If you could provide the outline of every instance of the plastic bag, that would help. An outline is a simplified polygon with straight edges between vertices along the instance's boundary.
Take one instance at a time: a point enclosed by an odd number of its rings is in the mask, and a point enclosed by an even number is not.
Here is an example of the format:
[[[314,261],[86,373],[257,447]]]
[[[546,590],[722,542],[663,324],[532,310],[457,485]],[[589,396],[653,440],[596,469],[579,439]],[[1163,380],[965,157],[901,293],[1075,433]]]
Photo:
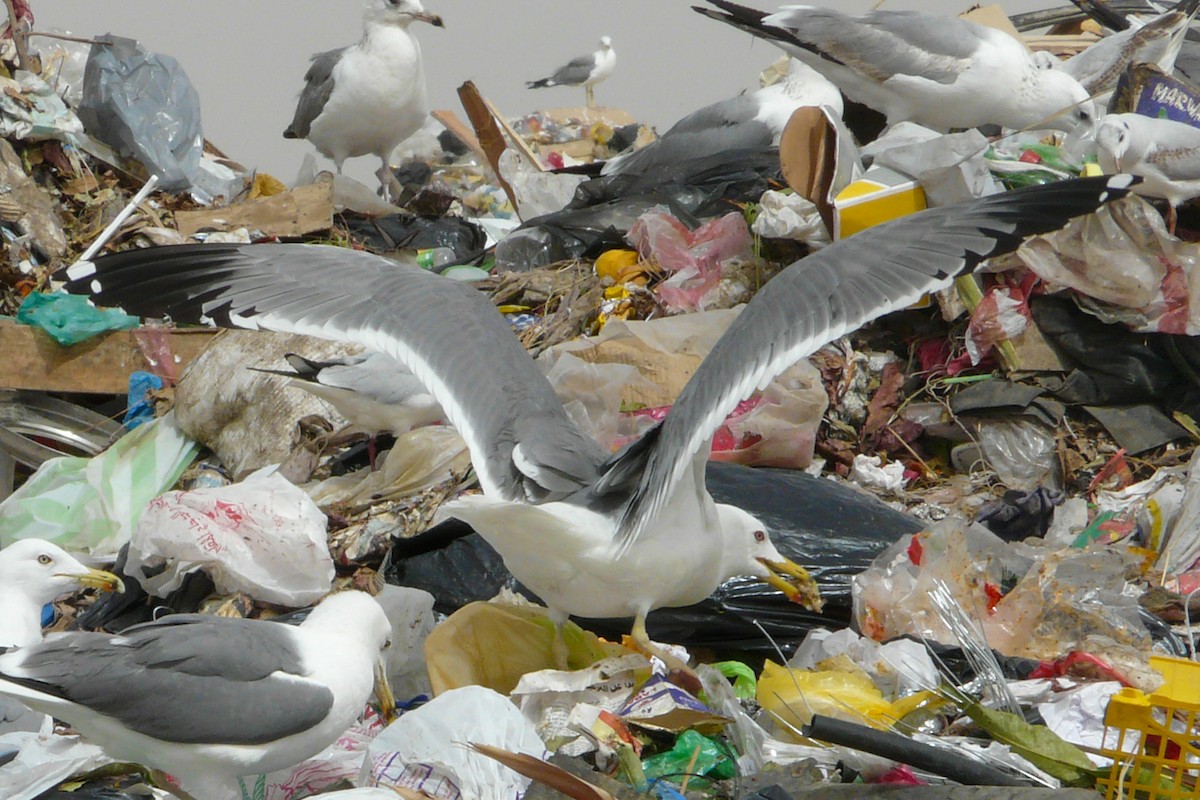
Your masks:
[[[196,177],[203,150],[203,137],[199,96],[179,64],[173,57],[148,52],[134,40],[108,34],[91,50],[85,71],[83,94],[77,112],[88,133],[116,149],[123,155],[138,159],[151,174],[159,175],[159,188],[168,191],[187,190]]]
[[[8,800],[33,800],[74,775],[96,769],[112,762],[99,746],[83,741],[79,736],[44,736],[30,732],[9,733],[0,738],[0,745],[16,745],[20,751],[15,760],[4,765],[0,772],[0,796]]]
[[[84,129],[82,123],[48,84],[37,75],[18,69],[12,78],[0,78],[0,136],[12,140],[17,139],[31,141],[54,139],[73,144]]]
[[[587,178],[583,175],[563,174],[538,170],[513,148],[508,148],[501,154],[498,164],[499,172],[512,188],[516,198],[518,212],[523,219],[531,219],[562,210],[573,198],[576,188]]]
[[[531,781],[497,762],[462,746],[466,743],[483,744],[544,759],[548,753],[533,727],[507,697],[480,686],[467,686],[443,693],[425,705],[402,716],[386,728],[369,747],[359,784],[369,786],[400,787],[421,791],[441,800],[468,798],[475,800],[519,800]]]
[[[1007,288],[994,287],[987,291],[971,316],[965,338],[965,347],[970,358],[972,366],[978,365],[985,355],[999,342],[1014,338],[1022,333],[1029,324],[1029,311],[1025,303],[1014,297]]]
[[[100,309],[91,304],[88,298],[81,295],[35,292],[26,296],[22,302],[16,317],[16,322],[40,328],[61,345],[68,346],[80,343],[107,331],[133,329],[139,325],[140,318],[128,315],[118,309]]]
[[[732,212],[691,230],[665,208],[657,207],[640,216],[627,236],[644,260],[653,260],[672,275],[656,288],[667,308],[678,311],[693,311],[705,309],[716,301],[723,268],[732,261],[748,261],[753,258],[752,239],[744,218],[741,214]]]
[[[751,227],[752,232],[761,237],[790,239],[803,242],[815,250],[831,244],[831,237],[818,208],[813,202],[796,193],[771,190],[762,195],[758,214]]]
[[[25,538],[43,538],[71,550],[85,550],[100,558],[112,557],[129,540],[148,502],[174,484],[194,458],[199,447],[175,426],[173,412],[157,420],[142,425],[93,458],[63,457],[48,460],[0,506],[0,546]]]
[[[892,127],[882,136],[862,149],[863,157],[873,157],[873,165],[887,167],[919,180],[931,207],[946,205],[995,193],[998,189],[990,174],[984,155],[988,148],[988,140],[977,130],[942,135],[912,122],[900,122]]]
[[[130,544],[128,567],[146,590],[160,597],[179,587],[186,573],[201,567],[211,575],[220,593],[245,592],[257,600],[292,607],[312,604],[328,593],[335,571],[326,540],[326,517],[307,495],[280,475],[262,470],[236,485],[167,493],[149,502]]]

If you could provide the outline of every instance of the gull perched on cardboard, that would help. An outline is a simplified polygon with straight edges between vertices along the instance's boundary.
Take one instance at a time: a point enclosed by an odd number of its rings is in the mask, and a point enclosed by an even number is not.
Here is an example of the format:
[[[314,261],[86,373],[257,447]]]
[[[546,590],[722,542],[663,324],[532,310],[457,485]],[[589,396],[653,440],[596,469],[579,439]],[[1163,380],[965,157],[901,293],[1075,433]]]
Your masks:
[[[588,108],[594,107],[594,94],[593,87],[611,75],[615,67],[616,55],[609,36],[604,36],[599,40],[600,48],[592,54],[578,57],[558,69],[549,77],[526,83],[529,89],[557,86],[585,86],[586,100]]]
[[[125,251],[66,269],[67,290],[139,314],[234,327],[295,332],[359,343],[391,354],[423,381],[466,441],[483,493],[462,496],[444,506],[448,513],[467,522],[499,552],[512,574],[545,602],[558,622],[571,614],[590,617],[634,617],[634,640],[653,653],[644,624],[650,610],[698,603],[733,575],[755,576],[809,607],[821,606],[816,584],[805,570],[780,556],[763,522],[736,506],[716,504],[704,483],[713,434],[741,400],[820,347],[874,319],[944,287],[988,257],[1015,249],[1027,235],[1051,230],[1126,193],[1134,177],[1079,179],[994,195],[967,204],[939,207],[875,227],[810,255],[781,272],[759,291],[697,369],[663,422],[616,454],[607,453],[573,423],[549,382],[486,296],[466,285],[365,252],[341,248],[291,244],[174,246]]]
[[[908,120],[939,131],[994,124],[1009,128],[1041,127],[1082,134],[1092,132],[1097,115],[1095,105],[1079,82],[1062,70],[1044,68],[1023,44],[1005,33],[964,19],[906,11],[875,11],[854,17],[833,10],[800,5],[786,6],[773,14],[722,0],[706,0],[720,10],[694,7],[698,12],[768,40],[828,78],[852,100],[866,104],[885,115],[889,125]]]
[[[338,174],[347,158],[373,154],[381,160],[380,180],[387,192],[392,182],[389,159],[396,147],[421,128],[428,114],[425,80],[419,43],[408,28],[414,20],[442,27],[442,18],[426,11],[419,0],[367,0],[364,12],[364,34],[357,44],[313,55],[293,120],[283,134],[285,138],[308,139],[322,154],[334,161]]]

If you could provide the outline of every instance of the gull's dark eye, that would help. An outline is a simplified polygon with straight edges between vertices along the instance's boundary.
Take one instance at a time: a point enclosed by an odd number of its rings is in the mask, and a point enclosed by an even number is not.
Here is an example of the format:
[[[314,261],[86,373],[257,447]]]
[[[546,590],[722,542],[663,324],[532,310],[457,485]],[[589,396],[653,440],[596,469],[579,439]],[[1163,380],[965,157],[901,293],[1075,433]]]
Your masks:
[[[384,645],[384,649],[389,649],[392,645],[392,641],[390,638],[385,641]]]
[[[46,554],[43,554],[38,556],[37,560],[39,564],[46,565],[51,564],[53,560],[52,557]]]
[[[1079,114],[1080,119],[1086,121],[1091,119],[1091,116],[1089,112],[1081,110]]]
[[[754,538],[756,542],[761,543],[766,542],[767,538],[765,531],[759,530],[754,532]]]

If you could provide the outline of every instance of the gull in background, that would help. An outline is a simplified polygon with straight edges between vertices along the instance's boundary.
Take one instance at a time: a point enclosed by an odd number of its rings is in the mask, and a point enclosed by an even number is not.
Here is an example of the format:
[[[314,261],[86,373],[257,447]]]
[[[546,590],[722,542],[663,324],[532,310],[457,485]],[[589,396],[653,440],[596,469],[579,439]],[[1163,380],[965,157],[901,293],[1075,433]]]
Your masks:
[[[558,69],[550,77],[528,82],[526,87],[532,89],[558,86],[585,86],[587,108],[594,108],[594,86],[603,81],[612,74],[616,63],[616,55],[609,36],[604,36],[599,40],[600,48],[592,54],[578,57]]]
[[[781,272],[759,291],[696,370],[663,422],[616,454],[607,453],[573,424],[552,387],[488,298],[468,286],[364,252],[300,244],[174,246],[131,250],[67,268],[67,290],[139,315],[246,328],[295,332],[360,343],[398,358],[428,387],[466,442],[483,491],[446,503],[446,512],[467,522],[499,552],[512,574],[546,603],[557,622],[569,616],[634,617],[633,639],[676,669],[687,668],[650,644],[644,622],[651,609],[698,603],[732,575],[757,576],[809,608],[821,606],[815,583],[803,569],[782,557],[772,543],[764,523],[736,506],[716,504],[705,485],[705,468],[715,431],[741,400],[820,347],[875,318],[944,287],[988,257],[1013,250],[1029,235],[1058,229],[1069,219],[1125,194],[1134,177],[1119,176],[1074,180],[998,194],[965,204],[940,207],[877,226],[810,255]]]
[[[1177,206],[1200,195],[1200,129],[1188,124],[1169,119],[1153,118],[1131,113],[1109,114],[1101,122],[1096,135],[1097,159],[1102,169],[1109,171],[1123,171],[1140,177],[1144,180],[1135,190],[1138,194],[1166,200],[1168,204],[1167,229],[1173,236],[1177,221]]]
[[[442,18],[426,12],[419,0],[367,0],[364,11],[364,34],[357,44],[313,55],[293,120],[283,134],[284,138],[309,140],[323,155],[333,160],[339,175],[347,158],[373,154],[381,160],[380,179],[386,194],[392,187],[389,158],[397,146],[421,128],[428,114],[425,80],[419,43],[409,30],[410,23],[420,20],[442,28]]]

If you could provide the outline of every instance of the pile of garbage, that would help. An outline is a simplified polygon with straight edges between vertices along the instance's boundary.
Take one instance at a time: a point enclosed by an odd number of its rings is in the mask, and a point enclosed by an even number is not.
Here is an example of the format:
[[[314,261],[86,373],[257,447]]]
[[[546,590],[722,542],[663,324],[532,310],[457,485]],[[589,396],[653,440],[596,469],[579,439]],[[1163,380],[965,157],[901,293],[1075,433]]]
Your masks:
[[[396,168],[397,197],[308,165],[293,186],[244,168],[203,138],[198,100],[178,62],[119,37],[89,44],[47,37],[29,63],[6,38],[0,107],[0,331],[14,357],[0,377],[0,555],[23,539],[45,540],[107,567],[125,591],[61,590],[44,614],[45,631],[121,630],[178,614],[281,621],[340,590],[375,595],[392,627],[386,675],[403,711],[394,722],[372,709],[319,754],[276,772],[245,777],[200,800],[287,800],[359,787],[342,797],[687,797],[790,798],[829,784],[1038,787],[1157,797],[1196,796],[1200,677],[1191,609],[1200,614],[1200,360],[1191,305],[1198,250],[1195,209],[1182,204],[1172,226],[1156,201],[1132,195],[1024,244],[946,289],[838,339],[745,397],[714,434],[705,483],[716,502],[734,504],[764,521],[780,554],[809,570],[824,604],[803,611],[770,584],[735,576],[700,603],[650,613],[647,634],[690,670],[686,677],[628,635],[631,620],[582,618],[560,625],[480,536],[441,507],[482,484],[465,442],[419,378],[388,357],[302,334],[199,329],[131,316],[59,291],[65,268],[120,252],[187,243],[305,242],[367,251],[468,284],[489,299],[545,374],[573,422],[608,454],[635,443],[665,418],[694,372],[764,284],[801,257],[906,214],[1019,188],[1102,173],[1093,151],[1052,131],[940,133],[905,121],[870,139],[828,107],[800,107],[777,142],[617,170],[601,166],[649,145],[654,133],[614,108],[499,119],[474,86],[461,92],[472,126],[439,111],[436,144]],[[165,797],[155,780],[49,717],[1,735],[0,795],[11,799]],[[1170,104],[1163,86],[1200,98],[1186,77],[1137,63],[1127,70],[1110,108],[1153,118]],[[1036,42],[1047,53],[1104,42],[1073,21]],[[157,91],[121,92],[134,69]]]

